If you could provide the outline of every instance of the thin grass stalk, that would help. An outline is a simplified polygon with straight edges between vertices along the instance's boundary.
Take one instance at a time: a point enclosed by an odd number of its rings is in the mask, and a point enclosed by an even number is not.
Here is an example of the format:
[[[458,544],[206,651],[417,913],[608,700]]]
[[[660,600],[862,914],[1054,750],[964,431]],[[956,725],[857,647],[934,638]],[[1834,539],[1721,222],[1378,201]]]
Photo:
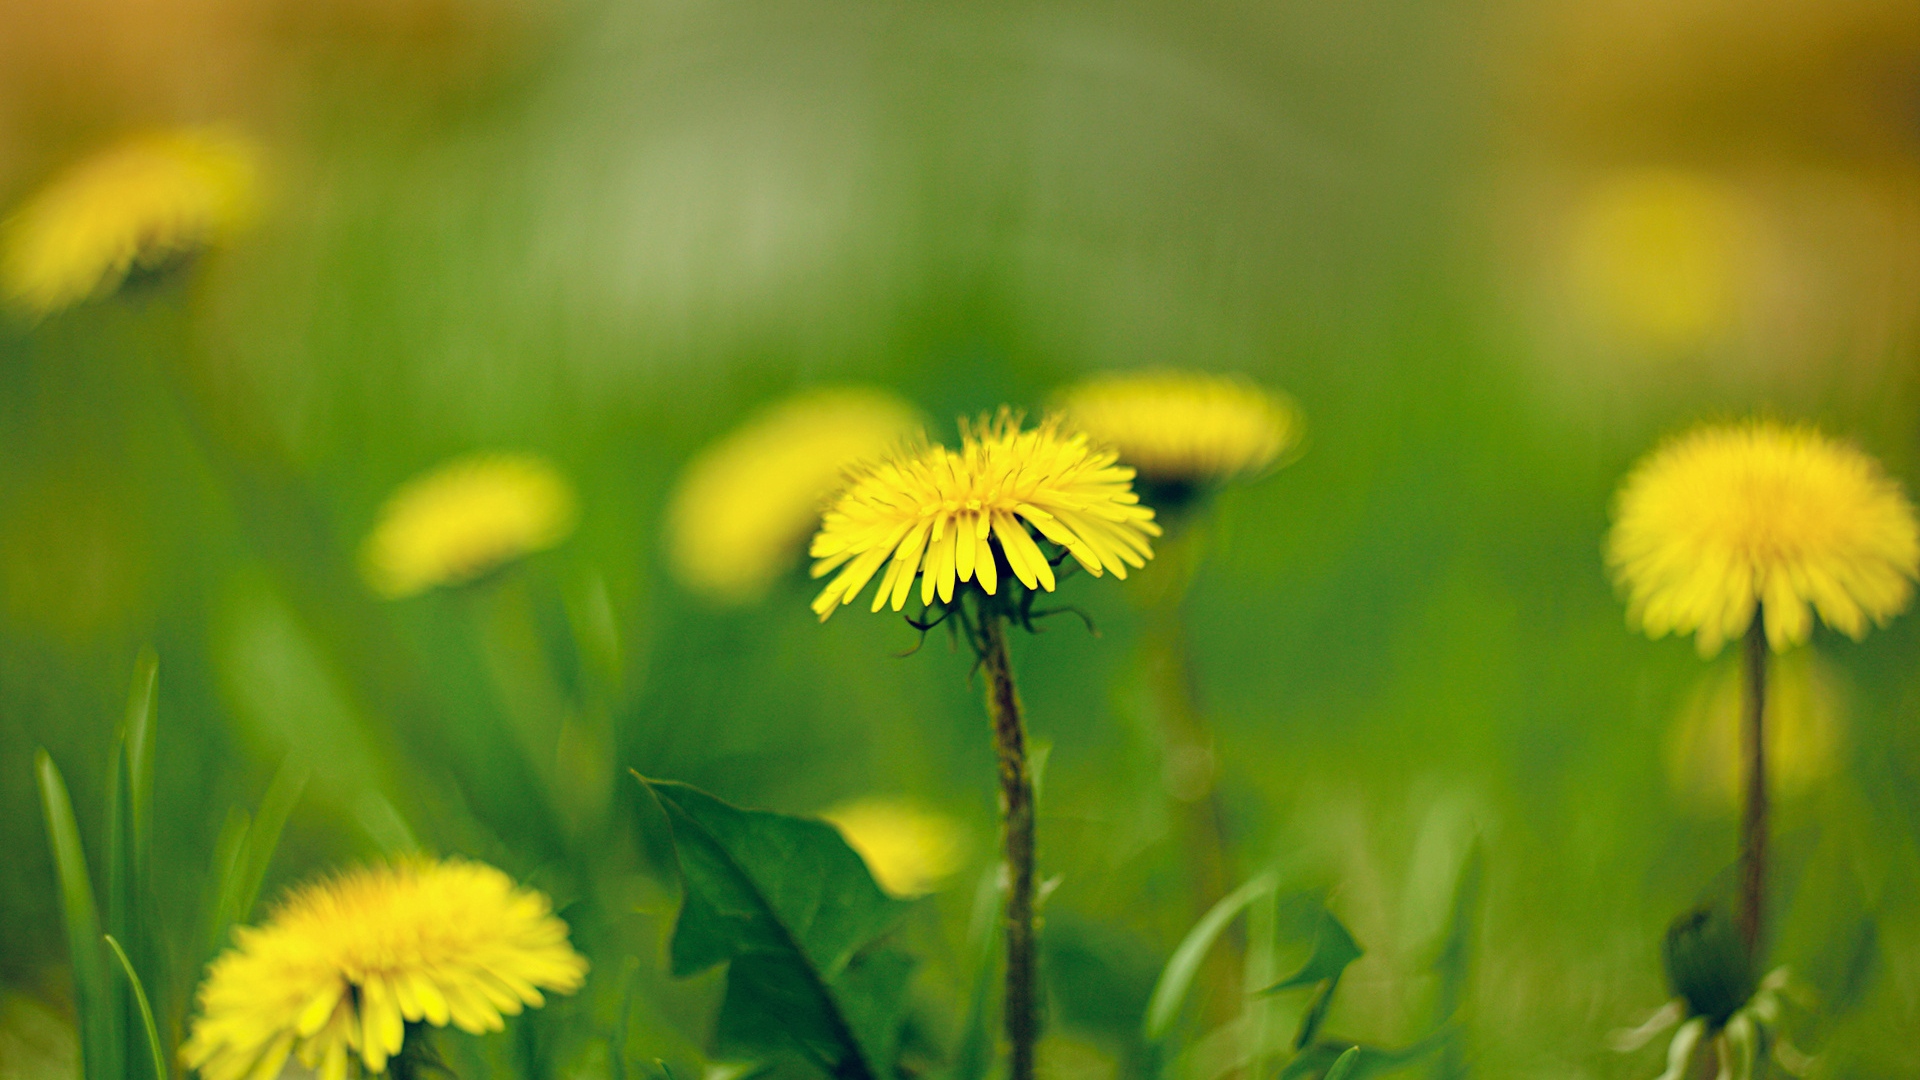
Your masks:
[[[978,642],[998,762],[1007,880],[1005,915],[1006,962],[1005,1027],[1010,1047],[1009,1080],[1032,1080],[1039,1029],[1036,980],[1035,895],[1035,815],[1032,779],[1028,765],[1023,714],[1012,670],[1006,632],[1006,615],[989,601],[983,601],[979,613]]]

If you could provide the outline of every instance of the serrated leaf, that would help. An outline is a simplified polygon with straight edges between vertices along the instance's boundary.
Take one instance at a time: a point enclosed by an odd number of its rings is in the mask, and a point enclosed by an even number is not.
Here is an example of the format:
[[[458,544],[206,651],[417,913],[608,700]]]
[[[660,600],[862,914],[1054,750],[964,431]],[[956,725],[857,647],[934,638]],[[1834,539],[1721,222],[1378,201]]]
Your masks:
[[[836,828],[816,820],[738,808],[684,784],[640,778],[667,815],[686,894],[670,945],[672,974],[684,977],[730,961],[726,994],[715,1033],[722,1052],[798,1051],[831,1074],[849,1080],[888,1078],[907,1004],[905,989],[913,964],[903,953],[873,945],[912,905],[884,894]]]

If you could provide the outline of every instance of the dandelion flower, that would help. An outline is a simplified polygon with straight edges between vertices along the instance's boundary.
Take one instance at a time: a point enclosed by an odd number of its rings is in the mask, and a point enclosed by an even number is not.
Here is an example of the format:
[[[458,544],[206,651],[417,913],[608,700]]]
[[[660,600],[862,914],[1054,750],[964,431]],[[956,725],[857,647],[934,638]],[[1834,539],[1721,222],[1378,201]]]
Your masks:
[[[1298,443],[1303,428],[1299,411],[1291,401],[1238,378],[1186,370],[1100,375],[1069,390],[1061,400],[1066,422],[1087,433],[1095,443],[1116,449],[1120,461],[1137,469],[1143,484],[1199,489],[1269,468]]]
[[[231,136],[199,129],[138,135],[100,153],[60,175],[6,222],[0,256],[0,284],[13,303],[42,315],[115,291],[134,272],[156,270],[205,248],[241,223],[250,212],[256,171],[252,148]]]
[[[963,427],[960,451],[938,446],[905,449],[855,471],[847,488],[828,509],[810,547],[815,578],[840,570],[811,605],[823,621],[854,598],[886,563],[871,610],[902,609],[916,577],[920,577],[922,603],[952,602],[957,583],[976,582],[987,595],[997,594],[1001,562],[1027,589],[1055,590],[1054,567],[1029,531],[1066,550],[1088,573],[1126,578],[1128,565],[1140,569],[1152,555],[1149,539],[1162,531],[1132,489],[1133,469],[1117,465],[1114,452],[1092,448],[1086,435],[1067,431],[1055,417],[1024,431],[1019,416],[1003,409],[997,417]]]
[[[406,483],[388,499],[363,550],[363,571],[372,588],[389,599],[411,596],[436,586],[468,582],[517,558],[555,546],[569,535],[575,522],[574,494],[565,480],[547,461],[524,455],[484,454],[455,460]]]
[[[838,828],[851,847],[862,856],[874,878],[887,892],[903,898],[929,894],[960,868],[965,846],[962,830],[951,818],[929,811],[907,800],[870,798],[843,805],[824,814],[824,819]]]
[[[853,462],[877,457],[910,437],[922,424],[917,410],[890,394],[872,389],[843,388],[802,394],[769,408],[702,452],[684,469],[667,514],[669,554],[675,572],[685,586],[723,603],[745,603],[762,594],[777,577],[799,563],[822,504],[843,481],[845,469]]]
[[[1906,608],[1920,555],[1920,530],[1906,496],[1873,459],[1850,446],[1827,439],[1810,427],[1750,421],[1702,427],[1665,443],[1633,469],[1616,499],[1615,522],[1607,543],[1607,561],[1628,598],[1630,620],[1652,637],[1692,633],[1703,656],[1715,653],[1726,640],[1744,635],[1758,612],[1774,652],[1808,640],[1815,612],[1826,624],[1856,639]]]
[[[1575,295],[1605,329],[1651,349],[1678,350],[1699,347],[1734,324],[1751,298],[1754,266],[1762,255],[1763,217],[1735,187],[1708,175],[1674,170],[1637,168],[1608,175],[1583,197],[1571,221],[1569,265]]]
[[[181,1053],[184,1064],[208,1080],[275,1078],[291,1054],[325,1080],[345,1080],[351,1057],[358,1056],[368,1074],[380,1075],[402,1047],[407,1023],[449,1024],[474,1034],[503,1029],[503,1016],[544,1005],[543,990],[568,994],[582,986],[588,964],[569,946],[567,926],[552,914],[546,896],[518,886],[498,869],[472,861],[412,859],[358,869],[293,890],[263,927],[238,929],[235,944],[213,962],[198,995],[198,1013]]]

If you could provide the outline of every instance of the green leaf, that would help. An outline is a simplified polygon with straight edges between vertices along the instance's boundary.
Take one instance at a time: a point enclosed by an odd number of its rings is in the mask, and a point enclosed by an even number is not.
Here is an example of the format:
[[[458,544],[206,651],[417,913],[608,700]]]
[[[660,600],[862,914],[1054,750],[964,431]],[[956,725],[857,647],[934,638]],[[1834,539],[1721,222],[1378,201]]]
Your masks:
[[[1186,935],[1168,961],[1155,987],[1146,1011],[1143,1032],[1147,1043],[1159,1042],[1164,1037],[1176,1017],[1200,965],[1216,940],[1242,909],[1274,891],[1279,883],[1277,874],[1268,872],[1255,877],[1216,903]]]
[[[1358,1045],[1349,1048],[1340,1055],[1326,1073],[1325,1080],[1351,1080],[1359,1068],[1362,1050]]]
[[[217,951],[224,943],[229,928],[250,918],[285,824],[307,783],[309,772],[289,755],[269,785],[256,816],[251,817],[238,807],[232,808],[217,842],[215,866],[218,889],[208,922],[208,951]]]
[[[1365,953],[1345,927],[1332,912],[1321,905],[1316,921],[1312,952],[1305,964],[1293,975],[1262,991],[1266,994],[1316,984],[1326,980],[1338,980],[1348,966]]]
[[[831,825],[815,820],[737,808],[684,784],[640,778],[667,815],[686,893],[670,946],[672,973],[684,977],[730,961],[727,988],[715,1034],[722,1053],[754,1055],[796,1050],[834,1076],[852,1080],[889,1078],[907,1003],[906,987],[914,962],[896,951],[872,945],[911,905],[887,896],[873,881],[864,863]]]
[[[84,1074],[87,1080],[122,1080],[122,1037],[101,944],[101,932],[88,866],[67,787],[51,757],[43,749],[36,752],[36,773],[47,831],[57,873],[80,1018]]]
[[[151,821],[154,733],[157,711],[158,658],[150,647],[142,650],[138,659],[129,699],[124,731],[128,804],[129,849],[133,857],[135,875],[145,875],[147,857],[151,849]]]
[[[965,1018],[948,1068],[943,1075],[943,1080],[982,1080],[990,1072],[995,1045],[994,1024],[997,1018],[995,990],[1002,974],[998,961],[1003,941],[1003,920],[998,917],[1005,897],[996,865],[983,874],[976,888],[972,912],[969,922],[968,949],[972,956],[974,974]]]
[[[153,938],[148,888],[151,847],[151,805],[157,658],[150,648],[143,650],[136,664],[124,721],[118,732],[109,766],[105,809],[106,933],[129,952],[129,962],[151,968],[158,952]],[[112,1007],[123,1038],[134,1039],[127,1029],[138,1002],[116,989]],[[130,1040],[123,1056],[139,1053]]]
[[[111,949],[126,977],[136,1002],[150,1053],[155,1080],[167,1080],[166,1056],[159,1036],[150,1001],[130,959],[121,944],[110,934],[104,937],[105,942]]]
[[[1365,1080],[1390,1073],[1415,1063],[1441,1044],[1445,1033],[1438,1033],[1404,1049],[1394,1050],[1342,1041],[1324,1041],[1305,1048],[1280,1072],[1278,1080],[1306,1080],[1317,1077],[1321,1080]]]
[[[239,807],[231,807],[216,842],[212,870],[216,888],[211,906],[207,910],[206,937],[206,952],[210,955],[219,951],[225,943],[227,934],[235,919],[233,912],[243,887],[246,859],[246,842],[251,823],[249,815]]]
[[[1065,1028],[1078,1030],[1130,1049],[1140,1047],[1142,1018],[1154,987],[1159,966],[1152,950],[1133,933],[1114,925],[1090,921],[1067,911],[1047,919],[1042,969],[1046,976],[1055,1018]]]
[[[243,922],[250,919],[285,825],[309,780],[310,771],[289,755],[273,778],[246,835],[244,859],[244,875],[235,894],[234,921]]]

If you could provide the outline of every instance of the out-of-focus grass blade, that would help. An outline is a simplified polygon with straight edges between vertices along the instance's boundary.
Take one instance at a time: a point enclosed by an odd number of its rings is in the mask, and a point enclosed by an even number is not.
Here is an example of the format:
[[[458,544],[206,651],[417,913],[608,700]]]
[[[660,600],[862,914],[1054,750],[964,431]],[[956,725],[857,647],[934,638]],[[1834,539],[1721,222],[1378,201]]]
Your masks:
[[[271,782],[256,816],[251,817],[238,807],[232,809],[217,844],[215,867],[219,884],[208,925],[208,952],[217,952],[224,943],[228,928],[250,918],[285,824],[307,783],[309,771],[289,756]]]
[[[206,953],[210,955],[219,951],[233,922],[233,914],[245,874],[245,856],[251,820],[248,814],[238,807],[231,807],[216,843],[213,869],[217,885],[207,919]]]
[[[128,937],[132,911],[131,851],[128,808],[126,795],[125,734],[124,729],[115,740],[107,776],[104,813],[106,888],[105,922],[107,931],[123,938]]]
[[[1147,1042],[1154,1043],[1162,1039],[1178,1014],[1203,959],[1220,935],[1242,909],[1262,896],[1270,894],[1278,887],[1278,874],[1269,871],[1253,878],[1215,904],[1187,934],[1169,960],[1156,985],[1144,1019],[1143,1033]]]
[[[1349,1048],[1338,1057],[1325,1075],[1324,1080],[1348,1080],[1356,1071],[1360,1063],[1361,1049],[1358,1045]]]
[[[105,930],[142,964],[152,964],[155,953],[145,910],[151,846],[151,809],[153,734],[157,680],[157,657],[149,647],[137,659],[124,722],[117,735],[109,767],[105,812],[105,864],[107,883]],[[135,1003],[116,988],[112,1003],[118,1028],[128,1037],[128,1014]]]
[[[137,880],[144,876],[151,847],[151,818],[154,739],[157,710],[158,658],[150,647],[142,650],[137,662],[127,709],[125,733],[126,785],[131,848]]]
[[[68,790],[58,769],[44,749],[36,751],[36,772],[49,841],[55,861],[80,1016],[84,1073],[87,1080],[123,1080],[120,1056],[122,1037],[116,1022],[105,959],[100,947],[101,933],[89,872]]]
[[[240,922],[250,918],[285,825],[300,797],[310,776],[309,770],[289,757],[282,765],[271,782],[245,839],[245,876],[240,882],[231,916],[233,921]]]
[[[1278,940],[1279,902],[1276,889],[1274,893],[1257,896],[1250,901],[1246,910],[1246,949],[1242,967],[1242,988],[1251,988],[1270,984],[1276,977],[1276,952]],[[1276,1003],[1260,995],[1244,994],[1241,1022],[1244,1037],[1242,1058],[1248,1065],[1247,1076],[1257,1078],[1269,1076],[1270,1057],[1281,1048],[1282,1040],[1277,1036]]]
[[[975,967],[974,983],[969,996],[967,1013],[945,1080],[983,1080],[991,1067],[994,1047],[993,1025],[995,1021],[994,992],[1000,972],[997,960],[1002,940],[1002,923],[998,916],[1004,891],[999,887],[999,870],[997,865],[983,875],[976,892],[969,933],[969,943]]]
[[[168,1080],[166,1057],[158,1032],[149,998],[126,952],[112,934],[104,935],[105,942],[112,950],[129,983],[143,1024],[147,1043],[152,1056],[153,1077],[157,1080]]]
[[[1479,916],[1481,888],[1484,874],[1482,848],[1477,841],[1469,849],[1458,873],[1447,930],[1434,963],[1437,985],[1434,1003],[1434,1025],[1446,1034],[1434,1072],[1435,1080],[1466,1080],[1468,1069],[1458,1032],[1451,1028],[1465,998],[1474,942],[1474,927]]]

